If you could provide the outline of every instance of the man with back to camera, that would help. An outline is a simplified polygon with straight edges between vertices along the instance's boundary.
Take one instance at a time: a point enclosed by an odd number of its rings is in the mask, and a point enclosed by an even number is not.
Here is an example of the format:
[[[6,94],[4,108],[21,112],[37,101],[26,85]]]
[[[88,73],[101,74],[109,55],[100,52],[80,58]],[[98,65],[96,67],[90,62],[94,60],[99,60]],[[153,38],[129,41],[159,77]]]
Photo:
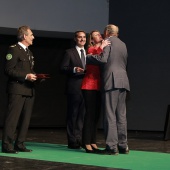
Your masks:
[[[67,130],[68,148],[73,149],[78,149],[81,147],[82,139],[82,132],[85,109],[84,101],[81,89],[81,85],[83,77],[84,77],[85,63],[85,51],[84,46],[86,42],[86,33],[82,30],[80,30],[75,32],[74,39],[77,45],[73,48],[66,50],[63,60],[61,64],[61,71],[67,75],[66,91],[67,97]]]
[[[15,154],[19,152],[31,152],[31,149],[27,149],[24,143],[25,141],[32,112],[34,100],[34,82],[37,78],[33,70],[34,62],[34,58],[31,51],[28,48],[28,46],[32,45],[34,37],[31,29],[27,26],[22,26],[18,28],[17,37],[18,43],[9,47],[8,54],[7,52],[6,59],[5,72],[8,77],[7,94],[8,92],[8,105],[7,112],[4,125],[2,141],[2,152],[7,153],[11,153]],[[15,132],[18,124],[19,125],[18,132],[15,140]],[[14,141],[14,146],[12,145]]]
[[[102,87],[104,100],[103,103],[105,119],[104,130],[105,128],[105,133],[106,147],[104,151],[105,154],[113,155],[117,155],[118,153],[127,154],[129,153],[129,149],[127,143],[127,131],[126,108],[126,95],[127,91],[130,91],[129,81],[127,75],[126,69],[127,63],[127,56],[128,56],[126,47],[125,43],[118,38],[118,34],[119,30],[117,26],[110,24],[105,27],[104,34],[105,38],[111,43],[110,45],[105,47],[100,55],[93,56],[91,55],[87,56],[87,61],[90,60],[100,63],[102,68],[101,73]]]

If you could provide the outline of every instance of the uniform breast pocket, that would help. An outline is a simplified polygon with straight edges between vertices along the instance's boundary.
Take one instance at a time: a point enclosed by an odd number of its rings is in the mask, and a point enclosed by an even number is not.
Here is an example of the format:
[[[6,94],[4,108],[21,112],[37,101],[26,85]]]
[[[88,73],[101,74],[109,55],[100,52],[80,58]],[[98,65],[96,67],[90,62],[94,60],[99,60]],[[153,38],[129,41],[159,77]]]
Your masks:
[[[29,67],[30,65],[29,59],[25,58],[19,58],[18,64],[18,68],[22,69],[25,68]]]

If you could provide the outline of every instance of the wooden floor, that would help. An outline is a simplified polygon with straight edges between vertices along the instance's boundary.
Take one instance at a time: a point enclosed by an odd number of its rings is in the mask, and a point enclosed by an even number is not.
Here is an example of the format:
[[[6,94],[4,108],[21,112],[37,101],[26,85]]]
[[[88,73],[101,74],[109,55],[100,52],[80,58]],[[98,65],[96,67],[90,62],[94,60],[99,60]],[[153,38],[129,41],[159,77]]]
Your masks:
[[[69,169],[74,170],[74,169],[79,170],[85,170],[89,169],[96,170],[107,170],[111,169],[113,170],[113,168],[102,168],[92,166],[78,165],[64,163],[60,163],[43,161],[25,159],[15,158],[3,157],[0,157],[0,169],[5,170],[40,170],[56,170],[54,169],[65,170]],[[163,132],[156,132],[136,131],[128,131],[128,143],[130,150],[147,151],[170,153],[170,141],[164,141],[163,138]],[[44,143],[61,144],[66,144],[67,146],[66,129],[64,128],[30,128],[28,132],[27,138],[27,142],[40,142]],[[99,129],[97,135],[97,139],[98,137],[97,143],[99,147],[105,147],[105,143],[104,139],[103,130]],[[0,134],[2,137],[2,127],[0,130]]]

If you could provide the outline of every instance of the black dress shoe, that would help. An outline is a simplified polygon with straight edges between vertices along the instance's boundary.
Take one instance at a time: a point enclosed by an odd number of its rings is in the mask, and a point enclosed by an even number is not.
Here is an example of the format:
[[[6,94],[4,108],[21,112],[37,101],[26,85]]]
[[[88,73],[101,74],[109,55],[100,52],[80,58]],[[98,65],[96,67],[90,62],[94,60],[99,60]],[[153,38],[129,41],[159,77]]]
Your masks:
[[[104,151],[94,147],[91,145],[92,149],[93,149],[94,153],[99,154],[105,154],[105,152]]]
[[[90,150],[86,148],[85,147],[86,153],[95,153],[94,150]]]
[[[80,149],[80,145],[74,144],[69,144],[68,147],[70,149]]]
[[[12,149],[6,149],[2,148],[2,152],[4,153],[17,154],[18,152],[16,150]]]
[[[85,151],[86,149],[86,153],[95,153],[94,150],[88,150],[86,147]]]
[[[129,154],[129,148],[127,147],[125,148],[119,148],[119,153],[122,154]]]
[[[118,155],[119,154],[117,149],[105,149],[103,152],[103,154],[108,155]]]
[[[20,148],[15,146],[14,148],[16,151],[23,152],[32,152],[32,150],[30,149],[24,148]]]

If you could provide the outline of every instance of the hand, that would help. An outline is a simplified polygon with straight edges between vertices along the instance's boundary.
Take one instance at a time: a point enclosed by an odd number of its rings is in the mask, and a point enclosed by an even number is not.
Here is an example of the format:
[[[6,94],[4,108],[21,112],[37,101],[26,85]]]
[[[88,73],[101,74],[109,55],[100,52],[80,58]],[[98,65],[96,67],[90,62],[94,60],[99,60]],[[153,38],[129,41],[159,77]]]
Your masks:
[[[85,70],[79,67],[76,67],[75,69],[76,73],[83,73],[84,71]]]
[[[26,80],[33,82],[37,80],[37,76],[34,74],[30,73],[26,75]]]
[[[103,48],[110,45],[112,43],[110,41],[106,39],[107,40],[103,40],[101,46],[100,47],[103,51]]]

